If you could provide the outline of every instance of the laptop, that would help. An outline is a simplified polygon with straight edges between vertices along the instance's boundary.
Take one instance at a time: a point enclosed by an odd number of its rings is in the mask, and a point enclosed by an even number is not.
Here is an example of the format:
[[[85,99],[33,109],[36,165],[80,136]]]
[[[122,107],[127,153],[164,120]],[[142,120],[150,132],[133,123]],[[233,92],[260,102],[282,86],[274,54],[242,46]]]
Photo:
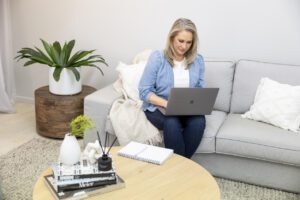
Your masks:
[[[165,115],[170,116],[174,115],[178,116],[191,115],[210,115],[214,106],[219,89],[220,88],[172,88],[170,92],[167,108],[165,109],[161,107],[157,108]]]

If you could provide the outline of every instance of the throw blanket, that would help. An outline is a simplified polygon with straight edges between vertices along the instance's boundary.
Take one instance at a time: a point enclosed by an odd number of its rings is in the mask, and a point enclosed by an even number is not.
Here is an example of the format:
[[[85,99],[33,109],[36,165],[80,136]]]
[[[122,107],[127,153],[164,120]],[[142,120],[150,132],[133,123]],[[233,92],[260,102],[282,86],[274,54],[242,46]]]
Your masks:
[[[123,99],[117,99],[113,104],[109,115],[115,134],[118,139],[119,143],[123,146],[132,141],[154,145],[158,145],[162,142],[162,138],[160,134],[158,129],[151,124],[146,117],[142,109],[142,100],[135,100],[128,98],[128,97],[123,87],[121,80],[119,80],[113,84],[114,88],[119,92],[122,92],[124,97]]]

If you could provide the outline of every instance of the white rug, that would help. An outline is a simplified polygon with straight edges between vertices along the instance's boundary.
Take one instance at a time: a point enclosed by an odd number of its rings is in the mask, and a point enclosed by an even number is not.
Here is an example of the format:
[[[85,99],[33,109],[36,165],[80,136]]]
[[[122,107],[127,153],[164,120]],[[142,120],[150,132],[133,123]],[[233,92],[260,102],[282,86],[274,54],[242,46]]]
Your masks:
[[[58,158],[59,148],[62,140],[58,140],[39,138],[33,139],[7,154],[0,157],[0,183],[4,197],[4,199],[11,200],[26,200],[32,199],[32,191],[35,183],[39,175],[48,168],[50,164]],[[216,178],[221,191],[222,200],[300,200],[300,195],[256,186],[238,182],[217,178]]]

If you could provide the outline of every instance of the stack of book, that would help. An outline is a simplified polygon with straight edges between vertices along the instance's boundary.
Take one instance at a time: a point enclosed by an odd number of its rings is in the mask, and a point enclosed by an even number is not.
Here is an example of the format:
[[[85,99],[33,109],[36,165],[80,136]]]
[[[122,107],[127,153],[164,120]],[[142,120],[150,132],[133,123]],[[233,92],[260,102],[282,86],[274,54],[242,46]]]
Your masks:
[[[84,159],[74,165],[70,166],[64,165],[61,163],[53,163],[51,167],[53,172],[52,174],[44,177],[46,185],[48,186],[51,192],[56,199],[77,199],[89,197],[93,195],[107,192],[124,187],[125,186],[124,182],[116,173],[114,167],[108,171],[98,171],[98,164],[89,164],[87,160]]]

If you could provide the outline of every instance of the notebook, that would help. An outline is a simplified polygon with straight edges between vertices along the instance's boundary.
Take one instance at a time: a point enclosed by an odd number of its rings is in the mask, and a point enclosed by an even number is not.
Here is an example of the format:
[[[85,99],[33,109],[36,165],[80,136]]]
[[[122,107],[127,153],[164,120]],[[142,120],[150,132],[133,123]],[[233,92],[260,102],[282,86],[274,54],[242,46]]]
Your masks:
[[[173,153],[173,151],[174,150],[165,148],[149,145],[132,141],[129,143],[124,147],[120,150],[118,151],[118,155],[130,158],[139,160],[156,164],[160,165],[164,163]]]

